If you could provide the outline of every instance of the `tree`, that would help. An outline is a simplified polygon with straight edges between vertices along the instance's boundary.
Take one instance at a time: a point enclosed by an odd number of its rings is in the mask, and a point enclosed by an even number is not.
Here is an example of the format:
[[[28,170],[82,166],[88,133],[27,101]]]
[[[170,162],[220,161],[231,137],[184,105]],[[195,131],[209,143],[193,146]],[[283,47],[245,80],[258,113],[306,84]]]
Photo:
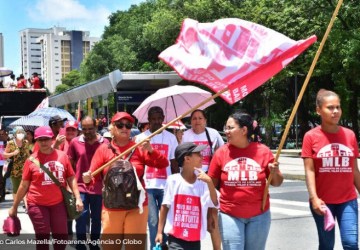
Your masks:
[[[171,69],[157,58],[159,53],[174,43],[179,33],[182,21],[187,17],[195,19],[201,22],[211,22],[220,18],[235,17],[261,24],[277,31],[295,40],[303,39],[315,34],[320,42],[323,36],[337,1],[333,0],[297,0],[289,1],[281,0],[277,1],[269,0],[243,0],[239,1],[229,0],[149,0],[138,5],[132,5],[128,11],[116,11],[109,18],[109,25],[104,29],[103,40],[96,44],[81,66],[80,73],[81,79],[87,81],[93,80],[116,69],[123,71],[155,71]],[[342,99],[343,113],[342,123],[347,126],[352,126],[359,137],[359,120],[358,116],[359,104],[358,96],[360,85],[359,81],[360,27],[360,0],[345,1],[323,50],[299,108],[298,115],[302,133],[309,129],[308,123],[319,123],[318,118],[315,113],[315,97],[318,90],[324,88],[337,91]],[[273,137],[271,125],[275,123],[285,124],[295,101],[295,78],[300,89],[319,45],[318,41],[282,71],[257,90],[242,100],[242,108],[268,125],[267,136],[269,140]],[[239,108],[239,103],[231,107],[220,99],[221,112],[212,106],[209,110],[213,113],[211,119],[219,128],[227,115],[234,110]]]

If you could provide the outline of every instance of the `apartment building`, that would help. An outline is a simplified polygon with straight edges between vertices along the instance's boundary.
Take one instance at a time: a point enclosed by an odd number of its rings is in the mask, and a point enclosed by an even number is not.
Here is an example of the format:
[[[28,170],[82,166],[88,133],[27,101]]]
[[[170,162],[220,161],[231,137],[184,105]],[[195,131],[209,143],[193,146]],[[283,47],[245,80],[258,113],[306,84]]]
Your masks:
[[[90,31],[79,31],[73,30],[69,31],[62,27],[54,27],[49,29],[35,29],[31,28],[22,30],[20,32],[22,72],[26,78],[30,77],[35,72],[41,75],[45,82],[47,88],[52,92],[54,92],[56,87],[61,84],[61,79],[73,69],[79,69],[81,62],[100,38],[94,37],[90,37]]]
[[[0,35],[0,67],[3,67],[4,65],[4,49],[3,36],[1,32]]]

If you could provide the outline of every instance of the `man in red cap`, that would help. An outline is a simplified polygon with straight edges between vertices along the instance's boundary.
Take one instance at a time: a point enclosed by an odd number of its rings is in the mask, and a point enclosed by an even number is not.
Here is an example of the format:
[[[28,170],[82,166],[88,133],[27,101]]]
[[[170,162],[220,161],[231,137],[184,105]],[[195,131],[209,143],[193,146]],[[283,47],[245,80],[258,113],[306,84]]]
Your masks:
[[[67,153],[75,170],[76,178],[78,182],[78,188],[80,192],[80,195],[84,205],[84,211],[80,217],[76,221],[76,231],[77,239],[86,242],[86,228],[89,216],[91,220],[90,224],[91,232],[91,242],[95,242],[100,239],[101,223],[102,193],[102,181],[100,180],[91,186],[87,185],[83,182],[82,175],[89,170],[93,155],[99,146],[104,143],[109,143],[107,139],[96,133],[96,121],[92,118],[86,115],[81,122],[82,134],[71,141]],[[75,247],[78,249],[86,249],[85,244],[79,244]],[[96,245],[90,245],[90,249],[101,249]]]

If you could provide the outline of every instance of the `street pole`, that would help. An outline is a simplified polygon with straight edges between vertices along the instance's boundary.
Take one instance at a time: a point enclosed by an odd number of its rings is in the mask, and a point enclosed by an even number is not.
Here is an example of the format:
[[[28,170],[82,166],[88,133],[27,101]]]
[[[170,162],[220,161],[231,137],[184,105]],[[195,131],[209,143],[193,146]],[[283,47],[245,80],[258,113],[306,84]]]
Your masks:
[[[295,120],[295,147],[297,150],[298,146],[298,113],[296,109]],[[295,103],[296,101],[298,96],[297,89],[297,78],[298,74],[296,72],[295,79]]]

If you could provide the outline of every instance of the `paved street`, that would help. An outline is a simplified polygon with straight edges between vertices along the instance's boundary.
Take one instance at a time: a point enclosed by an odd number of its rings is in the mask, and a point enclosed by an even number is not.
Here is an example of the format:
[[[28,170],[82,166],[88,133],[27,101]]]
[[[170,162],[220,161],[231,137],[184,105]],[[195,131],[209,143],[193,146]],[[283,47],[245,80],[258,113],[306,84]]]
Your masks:
[[[286,177],[286,180],[282,186],[276,188],[270,187],[271,208],[272,218],[272,223],[266,249],[271,250],[286,250],[290,249],[294,250],[313,249],[317,249],[317,234],[314,222],[308,206],[308,197],[305,182],[301,180],[292,180],[295,179],[304,179],[302,160],[297,157],[279,157],[280,168]],[[21,206],[18,214],[22,224],[22,234],[29,233],[33,233],[32,225],[27,215]],[[2,222],[7,216],[7,209],[11,206],[12,200],[11,195],[7,195],[7,201],[0,204],[0,221]],[[211,241],[209,234],[202,244],[202,250],[212,249]],[[336,244],[335,249],[342,249],[338,232],[338,228],[336,225]],[[25,249],[35,249],[35,246],[27,245]],[[66,249],[73,249],[71,246]]]

